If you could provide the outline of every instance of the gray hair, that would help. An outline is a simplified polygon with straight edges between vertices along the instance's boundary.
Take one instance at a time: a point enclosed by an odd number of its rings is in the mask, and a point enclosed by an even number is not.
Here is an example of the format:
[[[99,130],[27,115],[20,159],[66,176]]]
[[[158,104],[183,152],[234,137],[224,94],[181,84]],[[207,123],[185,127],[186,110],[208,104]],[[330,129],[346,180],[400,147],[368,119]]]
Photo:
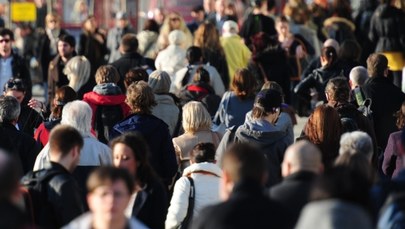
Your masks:
[[[350,72],[349,77],[352,82],[355,86],[362,86],[368,78],[369,76],[366,68],[362,66],[356,66],[358,67],[354,67]]]
[[[354,132],[349,132],[342,135],[340,141],[340,145],[339,154],[341,155],[345,153],[348,153],[352,155],[358,153],[365,154],[363,155],[367,156],[370,160],[373,153],[373,145],[371,137],[366,133],[361,131],[352,131]]]
[[[18,120],[18,118],[20,114],[21,108],[19,103],[17,99],[12,96],[1,96],[0,99],[0,123],[10,122]]]
[[[71,126],[75,128],[84,136],[89,135],[91,130],[92,112],[91,108],[90,107],[87,103],[83,101],[76,100],[66,104],[63,108],[62,113],[62,117],[61,124],[65,124]]]

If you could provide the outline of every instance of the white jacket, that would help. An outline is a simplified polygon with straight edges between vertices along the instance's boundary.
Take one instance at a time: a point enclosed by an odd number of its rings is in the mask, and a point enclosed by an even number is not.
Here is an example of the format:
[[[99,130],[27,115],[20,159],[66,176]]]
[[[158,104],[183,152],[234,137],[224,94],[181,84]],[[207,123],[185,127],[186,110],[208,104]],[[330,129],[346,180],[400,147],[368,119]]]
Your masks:
[[[171,79],[172,81],[175,73],[179,70],[183,68],[187,65],[186,56],[186,51],[182,48],[180,46],[174,45],[169,45],[167,48],[159,52],[156,58],[155,62],[155,66],[157,70],[165,71],[170,75]]]
[[[190,189],[190,184],[186,176],[189,175],[193,178],[195,187],[195,199],[194,204],[193,217],[196,217],[204,207],[220,202],[219,191],[219,186],[221,170],[216,164],[210,163],[197,163],[191,165],[184,170],[183,175],[176,183],[165,223],[165,229],[177,228],[186,216],[188,207],[188,201]],[[203,172],[213,173],[209,174]],[[199,171],[204,173],[198,173]]]

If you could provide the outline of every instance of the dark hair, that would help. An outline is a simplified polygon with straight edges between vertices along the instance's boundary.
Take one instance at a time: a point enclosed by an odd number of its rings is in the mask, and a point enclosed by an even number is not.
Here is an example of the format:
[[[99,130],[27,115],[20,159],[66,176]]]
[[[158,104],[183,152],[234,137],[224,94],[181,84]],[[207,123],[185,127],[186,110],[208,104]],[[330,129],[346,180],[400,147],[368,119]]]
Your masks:
[[[126,53],[136,52],[138,48],[139,42],[138,44],[138,40],[135,34],[129,33],[123,36],[121,40],[121,47],[123,52]]]
[[[372,53],[367,59],[367,70],[370,77],[384,76],[384,73],[385,71],[388,67],[388,59],[382,54],[376,53]]]
[[[63,34],[59,36],[58,41],[61,41],[67,43],[72,47],[74,48],[76,44],[76,42],[75,38],[71,35],[65,34]]]
[[[24,92],[25,94],[26,90],[24,83],[21,79],[17,78],[11,78],[5,83],[4,88],[4,92],[6,92],[10,90],[15,91]]]
[[[79,131],[75,129],[75,128],[68,125],[59,125],[57,126],[51,130],[49,140],[49,149],[51,154],[54,153],[61,153],[62,158],[63,157],[67,156],[72,149],[77,146],[81,148],[83,147],[84,143],[83,138],[79,132]]]
[[[346,77],[337,77],[329,80],[325,88],[325,91],[328,95],[330,100],[331,100],[335,102],[341,102],[343,103],[348,102],[350,94],[350,87]]]
[[[321,51],[321,56],[327,60],[327,64],[323,67],[325,68],[328,68],[334,65],[337,60],[337,55],[336,51],[333,47],[329,46],[327,47],[323,47]]]
[[[149,19],[145,21],[143,29],[145,31],[152,31],[158,33],[159,33],[159,28],[160,30],[158,23],[153,19]]]
[[[268,81],[264,83],[261,89],[262,90],[267,89],[271,89],[279,92],[283,98],[283,103],[284,101],[284,96],[285,96],[284,92],[282,88],[277,82],[273,81]]]
[[[69,102],[73,101],[77,99],[77,93],[70,87],[66,85],[56,89],[54,99],[56,100],[56,104],[52,104],[53,102],[54,101],[50,101],[51,104],[55,106],[52,109],[52,114],[51,114],[53,119],[60,119],[62,116],[62,110],[64,106],[65,105]]]
[[[198,67],[193,77],[193,82],[195,83],[199,82],[203,82],[208,84],[210,81],[210,76],[208,71],[202,66]]]
[[[190,65],[191,64],[196,63],[196,62],[200,62],[203,55],[202,53],[202,49],[196,46],[192,46],[188,48],[186,52],[186,57]]]
[[[0,157],[5,159],[1,161],[0,162],[0,202],[7,201],[9,201],[12,195],[18,190],[19,186],[19,179],[22,174],[19,173],[21,172],[18,168],[20,167],[16,160],[16,159],[11,156],[12,154],[4,152],[3,150],[0,150]]]
[[[345,40],[340,47],[339,52],[339,58],[343,59],[344,60],[356,60],[356,61],[360,58],[361,52],[361,47],[357,41],[353,40]]]
[[[6,28],[1,28],[0,31],[0,36],[4,36],[3,37],[7,35],[8,35],[13,42],[14,39],[14,34],[10,29]]]
[[[142,81],[148,82],[148,80],[149,76],[145,69],[138,67],[137,67],[130,69],[125,75],[124,84],[126,88],[130,85],[135,82]]]
[[[254,119],[259,119],[276,112],[281,106],[282,98],[281,93],[275,90],[269,89],[264,89],[259,92],[256,96],[252,111],[252,114],[251,114]]]
[[[257,81],[256,80],[247,68],[242,68],[236,70],[231,83],[231,90],[235,93],[238,98],[242,100],[254,97],[257,85]]]
[[[351,7],[350,0],[334,0],[332,4],[332,10],[334,15],[336,16],[345,18],[351,21],[352,19],[352,11]]]
[[[139,164],[136,170],[136,177],[134,177],[138,183],[139,180],[141,186],[149,184],[155,180],[156,180],[157,176],[149,163],[149,159],[148,158],[150,153],[148,145],[141,134],[136,132],[127,132],[113,139],[110,143],[112,150],[116,144],[121,143],[125,145],[131,149],[133,153],[136,160]]]
[[[91,193],[97,188],[106,185],[111,185],[115,182],[121,180],[125,183],[127,190],[129,195],[131,195],[134,189],[134,180],[127,170],[119,168],[111,167],[110,166],[106,167],[102,166],[95,169],[90,175],[87,181],[87,190],[90,194]]]
[[[191,12],[193,12],[197,13],[202,11],[205,12],[204,7],[201,5],[196,5],[198,6],[194,6],[191,10]]]
[[[200,143],[196,145],[195,145],[191,151],[190,152],[190,160],[196,163],[208,162],[213,163],[215,162],[215,157],[216,151],[215,146],[211,143]]]
[[[262,32],[260,32],[251,37],[252,46],[253,50],[252,53],[252,57],[254,61],[257,61],[258,54],[259,54],[270,49],[275,49],[278,47],[279,43],[279,42],[276,36],[271,36],[266,33]]]

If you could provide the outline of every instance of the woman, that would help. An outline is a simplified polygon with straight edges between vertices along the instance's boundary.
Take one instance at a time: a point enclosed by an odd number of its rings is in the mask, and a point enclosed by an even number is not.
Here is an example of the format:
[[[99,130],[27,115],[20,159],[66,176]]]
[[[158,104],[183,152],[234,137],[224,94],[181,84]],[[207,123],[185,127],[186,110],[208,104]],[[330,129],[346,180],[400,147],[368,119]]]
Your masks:
[[[78,99],[82,99],[84,94],[85,93],[92,90],[93,84],[92,80],[88,80],[90,79],[91,65],[88,59],[84,56],[76,56],[69,60],[66,65],[64,69],[64,74],[68,76],[67,77],[69,81],[69,86],[75,90],[78,96]]]
[[[215,204],[219,202],[219,185],[221,173],[221,169],[215,164],[215,146],[211,143],[200,143],[193,147],[190,153],[190,163],[191,165],[184,170],[183,175],[176,183],[165,223],[166,229],[178,228],[180,225],[184,226],[187,216],[189,222],[198,215],[203,208],[209,205]],[[192,179],[196,190],[194,200],[194,207],[192,210],[192,219],[191,216],[191,212],[188,211],[190,190],[191,187],[189,179]]]
[[[77,94],[73,89],[68,86],[63,86],[56,90],[54,99],[51,105],[51,112],[50,116],[48,120],[39,125],[34,134],[35,140],[41,144],[41,148],[45,146],[48,142],[49,136],[51,129],[60,123],[62,115],[62,110],[65,104],[66,104],[77,99]]]
[[[173,139],[173,143],[177,157],[180,163],[181,170],[184,170],[189,164],[190,156],[190,152],[193,147],[200,142],[206,142],[213,143],[216,149],[219,144],[221,140],[222,136],[215,132],[211,131],[212,122],[211,117],[206,109],[202,103],[194,101],[184,104],[183,111],[183,123],[182,123],[185,133]]]
[[[244,68],[240,69],[237,69],[233,77],[230,90],[224,94],[220,103],[219,108],[215,117],[216,124],[220,123],[225,125],[225,128],[229,128],[233,126],[237,127],[243,124],[245,119],[246,113],[252,109],[257,85],[256,81],[248,69]]]
[[[137,34],[137,38],[139,43],[138,48],[138,50],[139,54],[143,56],[148,58],[155,59],[157,54],[157,52],[156,45],[159,34],[159,26],[155,20],[153,19],[149,19],[147,20],[146,20],[142,31]]]
[[[216,68],[216,69],[220,75],[224,85],[226,89],[229,88],[229,79],[230,81],[228,67],[226,60],[225,53],[221,45],[218,32],[216,28],[213,24],[207,22],[201,24],[195,32],[194,45],[201,48],[205,62],[211,65]]]
[[[186,49],[191,46],[193,41],[193,37],[186,24],[183,18],[180,14],[176,12],[173,12],[166,16],[163,24],[160,30],[160,34],[157,41],[157,48],[158,50],[162,50],[166,48],[169,44],[169,42],[168,37],[171,31],[176,30],[181,30],[185,35],[185,41],[183,44],[183,48]]]
[[[147,144],[143,138],[139,133],[126,133],[112,140],[110,144],[112,149],[113,161],[114,166],[128,170],[135,180],[134,192],[133,192],[128,206],[125,211],[125,215],[129,218],[134,216],[150,228],[164,228],[164,221],[166,216],[168,205],[168,197],[165,188],[149,163],[148,159],[149,153],[149,149]]]
[[[314,111],[309,118],[304,128],[301,138],[308,140],[320,148],[322,155],[322,161],[326,169],[330,169],[332,166],[335,159],[337,158],[339,149],[339,140],[342,133],[342,127],[340,117],[338,113],[334,108],[327,105],[319,105]]]

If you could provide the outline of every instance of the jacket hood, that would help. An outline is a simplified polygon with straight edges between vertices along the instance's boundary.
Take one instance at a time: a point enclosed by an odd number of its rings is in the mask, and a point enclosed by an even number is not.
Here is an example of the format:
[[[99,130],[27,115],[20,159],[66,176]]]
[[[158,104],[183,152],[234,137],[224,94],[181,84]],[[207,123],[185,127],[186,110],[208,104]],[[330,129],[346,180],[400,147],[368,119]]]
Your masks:
[[[339,23],[347,25],[351,30],[351,31],[355,31],[356,27],[354,23],[347,19],[342,17],[341,17],[334,16],[329,18],[324,21],[324,26],[331,26],[333,24]]]
[[[134,114],[129,116],[121,122],[119,123],[113,127],[117,132],[122,133],[130,131],[137,131],[142,132],[144,136],[150,135],[155,133],[156,131],[160,131],[164,128],[168,128],[167,124],[166,124],[161,120],[153,115],[149,114]]]
[[[105,95],[99,94],[93,91],[85,94],[84,93],[83,99],[84,101],[98,105],[119,105],[123,103],[125,103],[126,96],[122,94],[114,95]]]
[[[98,94],[105,95],[117,95],[122,94],[121,88],[116,85],[117,84],[111,83],[103,83],[105,84],[100,84],[95,86],[92,90]]]
[[[185,176],[189,175],[194,172],[200,171],[212,173],[219,177],[221,176],[222,170],[217,166],[219,165],[212,163],[205,162],[201,163],[198,163],[192,164],[186,168],[185,168],[183,172],[183,176]]]

